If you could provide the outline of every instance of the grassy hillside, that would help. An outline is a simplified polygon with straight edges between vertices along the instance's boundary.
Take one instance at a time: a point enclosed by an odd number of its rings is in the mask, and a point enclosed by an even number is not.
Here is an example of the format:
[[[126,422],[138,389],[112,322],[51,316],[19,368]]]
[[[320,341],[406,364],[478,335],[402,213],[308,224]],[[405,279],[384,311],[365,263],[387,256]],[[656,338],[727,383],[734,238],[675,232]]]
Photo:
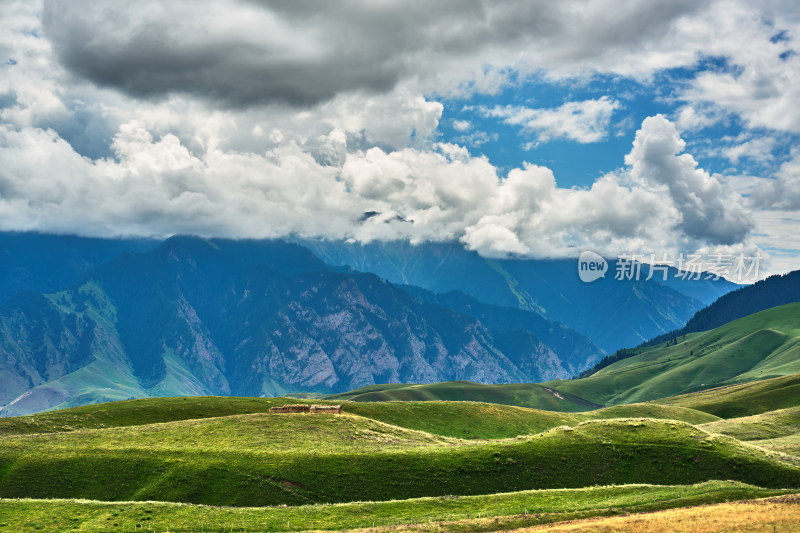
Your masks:
[[[744,445],[729,437],[714,436],[683,422],[636,419],[586,421],[572,428],[560,426],[534,436],[492,440],[461,440],[403,428],[354,415],[279,415],[260,413],[138,426],[85,430],[46,434],[0,436],[0,497],[77,498],[112,500],[153,500],[240,506],[383,500],[429,496],[486,494],[516,490],[630,483],[686,484],[715,479],[731,479],[767,487],[800,487],[800,468],[762,450]]]
[[[800,406],[800,373],[787,376],[742,384],[715,388],[707,390],[658,400],[659,404],[686,407],[713,414],[722,418],[733,418],[764,413],[772,410]]]
[[[622,418],[646,418],[682,421],[691,424],[700,424],[709,422],[720,418],[704,412],[688,408],[676,406],[669,406],[654,404],[629,404],[627,405],[615,406],[579,414],[577,416],[590,420],[598,420]]]
[[[727,503],[684,508],[647,513],[604,518],[595,518],[545,526],[530,528],[529,532],[545,531],[552,533],[568,531],[572,533],[601,531],[605,533],[647,533],[674,530],[677,523],[680,531],[724,532],[763,531],[797,531],[797,525],[800,521],[799,496],[791,495],[743,502]]]
[[[800,407],[796,407],[768,412],[763,414],[725,420],[721,420],[704,424],[700,427],[710,432],[719,433],[731,436],[743,441],[751,441],[784,437],[800,433]]]
[[[787,492],[760,488],[732,482],[710,482],[691,486],[666,486],[636,485],[531,491],[476,496],[410,499],[397,501],[256,508],[224,508],[171,503],[145,502],[128,502],[120,503],[67,500],[0,500],[0,528],[10,531],[34,530],[72,532],[117,530],[122,531],[149,530],[178,532],[213,531],[239,531],[332,530],[394,526],[447,521],[439,526],[442,530],[485,531],[516,528],[577,518],[613,515],[622,512],[640,512],[771,496]]]
[[[751,441],[751,444],[776,452],[778,452],[789,455],[800,457],[800,433],[796,433],[788,436],[769,439],[761,439]]]
[[[590,420],[645,417],[655,419],[683,421],[694,425],[719,420],[715,416],[688,408],[650,404],[639,404],[620,406],[583,413],[562,413],[530,409],[504,405],[461,401],[463,402],[423,402],[347,403],[343,405],[346,411],[406,428],[424,431],[444,436],[472,439],[488,439],[507,438],[538,433],[561,426],[574,426]]]
[[[518,406],[553,411],[573,412],[594,409],[603,406],[568,393],[560,393],[548,387],[537,384],[514,384],[490,385],[461,381],[428,384],[412,385],[395,384],[370,386],[346,393],[328,396],[329,400],[348,400],[358,402],[397,401],[430,401],[434,400],[483,402]]]
[[[708,423],[700,426],[707,431],[724,434],[770,450],[800,457],[800,406],[768,412],[761,414]]]
[[[386,402],[342,402],[344,414],[270,414],[269,406],[304,400],[208,397],[200,398],[158,398],[93,405],[17,418],[0,419],[0,530],[113,530],[226,531],[232,529],[265,531],[383,527],[435,522],[442,531],[504,530],[568,520],[800,492],[800,458],[774,452],[791,452],[798,415],[795,409],[767,413],[751,419],[726,420],[686,406],[651,403],[616,406],[587,412],[550,412],[513,406],[464,401]],[[762,437],[785,441],[768,444]],[[751,439],[752,446],[736,439]]]
[[[83,406],[17,417],[0,418],[0,435],[59,432],[87,429],[133,426],[175,421],[244,414],[268,412],[270,407],[287,403],[302,403],[302,400],[204,396],[196,397],[160,398],[130,400]]]
[[[763,311],[735,321],[708,332],[691,334],[644,350],[636,355],[613,363],[587,378],[576,380],[545,383],[562,394],[568,393],[599,404],[612,405],[653,400],[720,386],[776,377],[800,372],[800,303],[794,303]]]
[[[658,343],[690,333],[710,330],[743,317],[771,308],[800,301],[800,271],[795,271],[786,274],[774,275],[750,285],[745,285],[729,293],[722,295],[715,301],[708,301],[708,307],[701,309],[680,329],[654,339],[654,343]]]
[[[436,401],[432,402],[340,402],[346,412],[409,429],[424,431],[439,435],[469,439],[507,438],[537,433],[560,426],[573,426],[585,421],[598,419],[642,417],[677,420],[695,424],[709,422],[719,419],[710,414],[684,407],[653,404],[640,404],[620,406],[583,413],[562,413],[489,403]],[[16,435],[65,432],[79,430],[134,426],[176,421],[268,412],[270,407],[287,403],[300,403],[306,400],[279,398],[272,399],[228,397],[182,397],[132,400],[79,407],[12,418],[0,418],[0,435]],[[316,403],[335,403],[329,400],[312,400]]]

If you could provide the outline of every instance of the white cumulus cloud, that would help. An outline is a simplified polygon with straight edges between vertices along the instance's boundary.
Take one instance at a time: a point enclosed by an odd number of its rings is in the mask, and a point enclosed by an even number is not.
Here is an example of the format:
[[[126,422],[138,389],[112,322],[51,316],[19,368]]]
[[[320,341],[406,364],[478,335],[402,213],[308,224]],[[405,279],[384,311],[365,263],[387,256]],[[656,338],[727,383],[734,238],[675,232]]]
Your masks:
[[[675,206],[681,214],[681,220],[678,226],[689,237],[715,244],[728,245],[742,241],[752,229],[752,222],[748,214],[731,189],[727,189],[720,181],[698,167],[696,160],[689,154],[682,153],[686,144],[680,137],[674,124],[659,115],[645,119],[634,140],[633,149],[625,158],[633,178],[658,186],[664,186]]]
[[[556,108],[546,108],[542,109],[516,106],[499,106],[491,108],[482,105],[478,110],[483,116],[503,119],[504,123],[519,127],[527,134],[534,136],[536,143],[559,139],[567,139],[582,143],[591,143],[600,141],[608,137],[608,129],[613,112],[619,108],[619,103],[607,96],[597,99],[566,103]]]
[[[0,225],[13,228],[101,235],[164,235],[189,232],[207,236],[278,237],[293,234],[362,240],[406,238],[415,241],[460,239],[470,248],[491,256],[513,254],[537,257],[570,255],[578,247],[589,246],[610,253],[653,246],[674,249],[691,244],[728,244],[747,238],[750,225],[737,196],[698,167],[690,155],[680,153],[683,144],[673,124],[661,117],[646,118],[627,159],[628,169],[603,177],[587,189],[559,188],[551,170],[529,163],[502,176],[486,157],[473,157],[462,147],[445,143],[399,150],[351,149],[342,132],[332,132],[330,143],[346,156],[321,160],[294,142],[257,154],[215,149],[195,155],[173,134],[157,137],[136,121],[122,125],[112,144],[115,157],[93,160],[80,155],[51,129],[0,127],[0,161],[10,162],[0,168]],[[372,211],[383,216],[363,217]]]

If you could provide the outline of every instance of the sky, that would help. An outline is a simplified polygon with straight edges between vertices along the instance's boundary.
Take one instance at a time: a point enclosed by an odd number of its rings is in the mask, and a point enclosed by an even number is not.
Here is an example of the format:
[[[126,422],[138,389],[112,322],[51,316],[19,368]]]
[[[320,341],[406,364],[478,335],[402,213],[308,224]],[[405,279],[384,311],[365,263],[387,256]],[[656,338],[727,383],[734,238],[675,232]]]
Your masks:
[[[611,257],[621,254],[762,254],[765,274],[800,269],[800,4],[790,0],[562,0],[313,1],[305,0],[131,1],[5,0],[0,5],[0,231],[36,231],[98,236],[167,236],[175,234],[264,238],[295,236],[354,240],[458,241],[487,257],[572,257],[587,249]]]

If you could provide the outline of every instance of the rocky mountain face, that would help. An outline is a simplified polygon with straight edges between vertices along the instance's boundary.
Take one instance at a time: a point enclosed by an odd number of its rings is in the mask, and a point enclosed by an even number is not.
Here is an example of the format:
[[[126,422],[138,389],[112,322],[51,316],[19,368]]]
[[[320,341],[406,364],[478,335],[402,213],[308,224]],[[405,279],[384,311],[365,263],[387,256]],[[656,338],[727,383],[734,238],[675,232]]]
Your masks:
[[[93,359],[91,349],[95,339],[95,323],[79,314],[63,313],[44,296],[31,292],[24,292],[5,304],[0,311],[0,384],[0,405],[5,405],[29,390],[31,386],[57,379],[90,363]]]
[[[546,319],[537,313],[512,307],[504,307],[484,303],[462,292],[454,291],[443,294],[439,294],[413,286],[403,286],[403,289],[421,301],[440,305],[461,314],[477,317],[484,325],[501,334],[497,338],[513,339],[531,346],[531,341],[524,338],[527,332],[533,332],[535,341],[551,348],[557,354],[562,366],[572,375],[577,374],[583,368],[599,359],[604,354],[589,338],[582,335],[558,322]],[[542,375],[549,374],[543,368]]]
[[[62,406],[132,397],[198,394],[273,395],[290,391],[339,392],[375,383],[465,380],[486,383],[534,382],[570,376],[583,352],[584,364],[604,354],[590,340],[534,314],[511,309],[508,321],[497,320],[502,311],[468,298],[466,304],[407,291],[372,274],[333,270],[303,247],[278,241],[230,241],[177,237],[145,253],[125,252],[84,274],[74,288],[47,294],[23,293],[7,301],[0,309],[0,402],[6,416]],[[563,364],[558,352],[563,350],[569,362]]]
[[[681,327],[699,310],[739,286],[722,278],[693,280],[682,279],[675,269],[670,269],[668,278],[664,281],[659,273],[648,280],[648,266],[641,266],[639,279],[615,279],[617,263],[609,260],[607,275],[591,283],[584,283],[579,279],[576,259],[543,260],[486,258],[467,250],[459,243],[426,243],[414,245],[404,241],[376,242],[363,244],[334,241],[298,240],[328,264],[349,266],[359,271],[372,272],[389,281],[420,287],[439,294],[455,291],[465,293],[483,303],[531,311],[551,321],[556,321],[584,335],[608,352],[637,345],[651,338]]]

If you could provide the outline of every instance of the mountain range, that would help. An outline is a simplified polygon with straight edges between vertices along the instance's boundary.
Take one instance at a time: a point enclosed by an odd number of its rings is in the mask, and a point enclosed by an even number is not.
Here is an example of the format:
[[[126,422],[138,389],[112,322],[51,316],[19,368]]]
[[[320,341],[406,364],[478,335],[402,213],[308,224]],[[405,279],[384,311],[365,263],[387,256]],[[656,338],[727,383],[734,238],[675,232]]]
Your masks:
[[[800,408],[800,301],[760,311],[707,331],[687,334],[655,345],[626,350],[628,357],[605,364],[584,378],[536,383],[494,385],[460,382],[425,384],[391,384],[370,386],[326,397],[331,400],[365,402],[406,401],[470,401],[519,406],[554,412],[584,412],[603,407],[611,414],[619,406],[637,405],[641,416],[652,416],[646,412],[647,406],[674,405],[694,408],[724,417],[747,416],[784,408]],[[792,433],[800,432],[800,417],[792,421]],[[761,434],[769,428],[755,425],[751,430]],[[768,284],[751,288],[754,293],[762,290]]]
[[[521,259],[491,259],[467,250],[460,243],[426,243],[414,245],[404,241],[375,242],[364,244],[335,241],[303,240],[297,242],[310,249],[319,258],[331,265],[346,265],[358,271],[373,272],[390,282],[416,286],[441,294],[453,291],[463,292],[485,303],[531,311],[558,322],[585,335],[607,352],[636,345],[683,326],[696,312],[739,286],[724,279],[689,279],[673,268],[669,269],[666,279],[656,273],[649,279],[648,265],[642,265],[639,279],[617,279],[618,261],[610,260],[606,276],[587,284],[579,279],[576,259],[539,260]]]
[[[181,237],[171,239],[146,253],[125,252],[87,273],[75,288],[46,294],[29,291],[14,296],[0,308],[0,348],[4,356],[1,371],[3,414],[24,413],[63,404],[67,405],[130,397],[211,394],[252,396],[275,395],[289,391],[342,391],[374,383],[405,381],[431,382],[453,379],[500,383],[538,381],[570,375],[557,355],[529,329],[491,329],[474,317],[454,312],[431,301],[421,301],[370,273],[338,272],[329,268],[303,247],[278,241],[212,241]],[[597,358],[603,353],[586,338],[535,316],[531,329],[546,328],[542,332],[567,346],[582,346],[582,355]],[[516,326],[525,325],[524,313]]]
[[[735,286],[725,281],[679,282],[599,280],[590,286],[579,282],[574,261],[489,260],[450,244],[410,246],[394,242],[354,247],[345,243],[317,242],[315,247],[277,240],[234,240],[179,237],[162,240],[94,239],[21,233],[0,235],[0,404],[4,417],[57,407],[136,397],[209,394],[267,396],[291,392],[335,393],[379,383],[466,380],[483,383],[523,383],[568,378],[604,357],[604,346],[614,346],[626,337],[603,329],[614,323],[616,333],[629,329],[629,338],[639,340],[651,332],[662,333],[665,316],[676,324],[710,298]],[[354,249],[371,260],[356,262]]]

